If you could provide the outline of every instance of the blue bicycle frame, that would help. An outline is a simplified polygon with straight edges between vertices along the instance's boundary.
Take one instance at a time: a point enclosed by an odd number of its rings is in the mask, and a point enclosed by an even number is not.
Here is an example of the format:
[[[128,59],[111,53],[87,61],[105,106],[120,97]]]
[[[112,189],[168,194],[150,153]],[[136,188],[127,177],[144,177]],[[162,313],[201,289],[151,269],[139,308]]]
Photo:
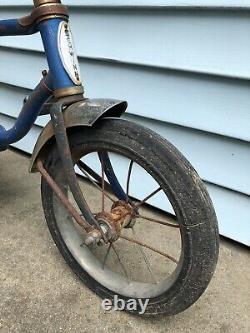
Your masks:
[[[40,32],[42,39],[49,68],[49,73],[44,77],[25,102],[22,110],[15,124],[11,129],[7,130],[0,126],[0,151],[6,150],[10,144],[17,142],[25,136],[29,131],[39,115],[41,109],[45,102],[52,96],[61,97],[67,95],[75,95],[83,92],[81,82],[74,83],[63,63],[63,59],[60,53],[58,39],[62,25],[68,26],[68,17],[65,11],[55,9],[51,15],[45,13],[41,5],[48,3],[53,10],[52,3],[60,3],[60,1],[34,1],[34,2],[37,6],[33,12],[34,19],[32,21],[32,15],[21,19],[12,19],[0,21],[0,36],[14,36],[34,34]],[[68,52],[72,52],[71,41],[69,38],[70,47]],[[66,38],[70,37],[68,33]],[[60,7],[65,8],[61,4]]]
[[[77,57],[74,50],[73,41],[68,21],[69,18],[67,8],[61,4],[61,0],[34,0],[35,8],[30,15],[20,19],[13,19],[0,21],[0,36],[14,36],[34,34],[40,32],[49,68],[49,72],[43,71],[44,77],[38,85],[30,95],[24,102],[23,108],[13,127],[7,130],[0,125],[0,151],[6,150],[8,146],[22,139],[29,131],[39,115],[43,113],[44,106],[47,101],[53,97],[53,103],[50,103],[50,108],[49,112],[51,116],[54,133],[67,178],[75,198],[86,218],[94,223],[95,222],[89,213],[76,181],[75,174],[66,131],[67,124],[64,123],[62,112],[64,107],[83,99],[83,88],[80,77],[80,71]],[[125,101],[103,100],[100,102],[94,101],[92,106],[86,102],[85,109],[81,111],[89,116],[83,116],[82,125],[87,127],[94,115],[94,122],[106,114],[119,116],[126,110],[127,104]],[[108,154],[103,154],[102,158],[106,175],[114,191],[121,200],[126,200],[126,195],[116,177],[109,159]],[[33,155],[35,160],[38,155],[35,148]],[[39,139],[36,147],[41,150]],[[91,114],[86,108],[91,110]],[[97,112],[95,115],[95,108]]]

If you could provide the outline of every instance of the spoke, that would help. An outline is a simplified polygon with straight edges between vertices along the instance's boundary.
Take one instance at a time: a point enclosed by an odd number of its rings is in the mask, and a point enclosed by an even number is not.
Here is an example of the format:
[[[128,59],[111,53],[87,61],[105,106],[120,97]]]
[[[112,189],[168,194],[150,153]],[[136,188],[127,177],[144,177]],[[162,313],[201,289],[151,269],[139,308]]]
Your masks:
[[[180,226],[178,224],[170,223],[163,221],[158,220],[153,218],[147,217],[140,214],[139,214],[135,217],[145,220],[160,224],[162,225],[171,227],[180,229]]]
[[[134,206],[137,208],[141,206],[147,201],[162,190],[160,186],[158,189],[153,192],[140,202]]]
[[[103,265],[102,263],[103,267],[103,270],[105,266],[109,255],[110,253],[111,247],[112,249],[112,244],[110,243],[107,251],[105,257],[103,261]]]
[[[131,177],[133,165],[134,162],[131,160],[129,167],[127,180],[126,193],[127,201],[129,200],[129,196],[130,184]]]
[[[157,284],[157,281],[153,272],[150,264],[146,254],[144,250],[143,251],[143,247],[139,246],[139,249],[143,258],[145,262],[149,272],[151,276],[153,281]],[[137,237],[137,236],[134,228],[132,228],[132,231],[135,237],[136,239]]]
[[[112,242],[111,245],[111,246],[117,257],[119,262],[126,277],[129,283],[129,277],[127,271],[120,258],[120,256],[117,250],[116,249],[116,248]]]
[[[128,237],[124,236],[120,236],[120,238],[128,241],[134,243],[151,250],[152,251],[157,253],[167,258],[177,264],[178,264],[178,261],[176,259],[169,255],[146,244],[134,239],[132,239]]]
[[[77,164],[82,173],[86,176],[89,180],[98,190],[102,192],[102,188],[90,177],[92,175],[88,175],[90,174],[84,169],[83,169],[81,165]],[[105,194],[105,196],[114,203],[116,202],[109,194],[108,195],[106,191]],[[101,177],[100,178],[101,180]]]

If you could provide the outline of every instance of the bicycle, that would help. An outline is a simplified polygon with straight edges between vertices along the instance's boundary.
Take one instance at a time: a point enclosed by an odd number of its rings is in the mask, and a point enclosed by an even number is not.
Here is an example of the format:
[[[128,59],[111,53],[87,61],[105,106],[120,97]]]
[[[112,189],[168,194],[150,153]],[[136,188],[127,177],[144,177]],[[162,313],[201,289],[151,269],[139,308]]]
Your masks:
[[[74,47],[67,8],[58,0],[34,0],[34,8],[31,14],[23,18],[0,21],[0,36],[14,36],[40,33],[43,43],[49,69],[44,71],[42,80],[30,95],[26,98],[21,112],[14,126],[8,130],[0,126],[0,151],[4,151],[12,144],[23,138],[29,131],[39,116],[50,115],[51,120],[43,130],[35,146],[30,165],[30,172],[41,172],[41,195],[44,212],[48,227],[56,245],[69,266],[88,287],[102,298],[112,299],[117,295],[126,302],[133,298],[139,306],[141,300],[149,300],[145,315],[165,314],[173,315],[185,310],[195,303],[206,289],[214,273],[218,259],[219,245],[219,237],[216,215],[210,197],[199,175],[181,153],[168,141],[152,131],[139,125],[120,118],[127,109],[127,102],[109,99],[85,99],[78,60]],[[150,207],[160,200],[164,203],[164,210],[156,210],[153,216]],[[139,307],[126,310],[135,314],[141,313]],[[137,183],[131,183],[136,177]]]

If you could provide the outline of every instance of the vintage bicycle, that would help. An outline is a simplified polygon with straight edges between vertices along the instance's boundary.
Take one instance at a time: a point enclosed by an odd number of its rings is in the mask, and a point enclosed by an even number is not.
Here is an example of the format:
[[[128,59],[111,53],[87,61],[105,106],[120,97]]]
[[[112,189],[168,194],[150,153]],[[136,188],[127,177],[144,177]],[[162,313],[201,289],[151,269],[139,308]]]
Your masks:
[[[42,177],[41,186],[42,202],[47,223],[52,236],[60,252],[70,267],[87,286],[102,298],[113,299],[115,295],[126,301],[133,298],[139,306],[141,300],[149,300],[145,315],[167,314],[174,315],[190,307],[205,291],[214,273],[218,257],[219,239],[216,215],[212,203],[203,183],[195,170],[177,149],[165,139],[152,131],[140,125],[121,118],[127,108],[127,102],[110,99],[85,99],[78,60],[74,47],[67,8],[58,0],[34,0],[34,7],[31,14],[20,19],[12,19],[0,21],[0,36],[14,36],[40,33],[43,42],[49,70],[44,70],[42,80],[34,90],[24,101],[22,110],[13,127],[7,130],[0,125],[0,151],[4,151],[27,134],[38,117],[50,114],[51,120],[43,130],[35,146],[30,165],[30,172],[40,172]],[[131,313],[140,314],[139,307],[128,309]],[[152,205],[159,208],[152,213]]]

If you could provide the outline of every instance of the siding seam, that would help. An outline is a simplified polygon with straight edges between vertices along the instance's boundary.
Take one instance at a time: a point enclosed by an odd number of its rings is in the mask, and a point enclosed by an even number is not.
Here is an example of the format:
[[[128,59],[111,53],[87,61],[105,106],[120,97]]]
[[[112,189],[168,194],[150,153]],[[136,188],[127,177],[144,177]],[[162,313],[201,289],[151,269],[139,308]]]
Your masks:
[[[184,73],[195,76],[204,76],[225,79],[232,80],[236,80],[246,82],[250,82],[250,76],[241,76],[223,73],[203,71],[192,69],[182,68],[167,66],[155,65],[157,64],[143,63],[126,61],[112,58],[99,57],[95,57],[79,55],[79,59],[87,60],[90,61],[103,62],[126,66],[153,69],[158,69],[167,71],[171,72]],[[44,51],[36,49],[26,47],[10,46],[2,45],[0,41],[0,49],[9,50],[18,50],[24,52],[44,54]]]

